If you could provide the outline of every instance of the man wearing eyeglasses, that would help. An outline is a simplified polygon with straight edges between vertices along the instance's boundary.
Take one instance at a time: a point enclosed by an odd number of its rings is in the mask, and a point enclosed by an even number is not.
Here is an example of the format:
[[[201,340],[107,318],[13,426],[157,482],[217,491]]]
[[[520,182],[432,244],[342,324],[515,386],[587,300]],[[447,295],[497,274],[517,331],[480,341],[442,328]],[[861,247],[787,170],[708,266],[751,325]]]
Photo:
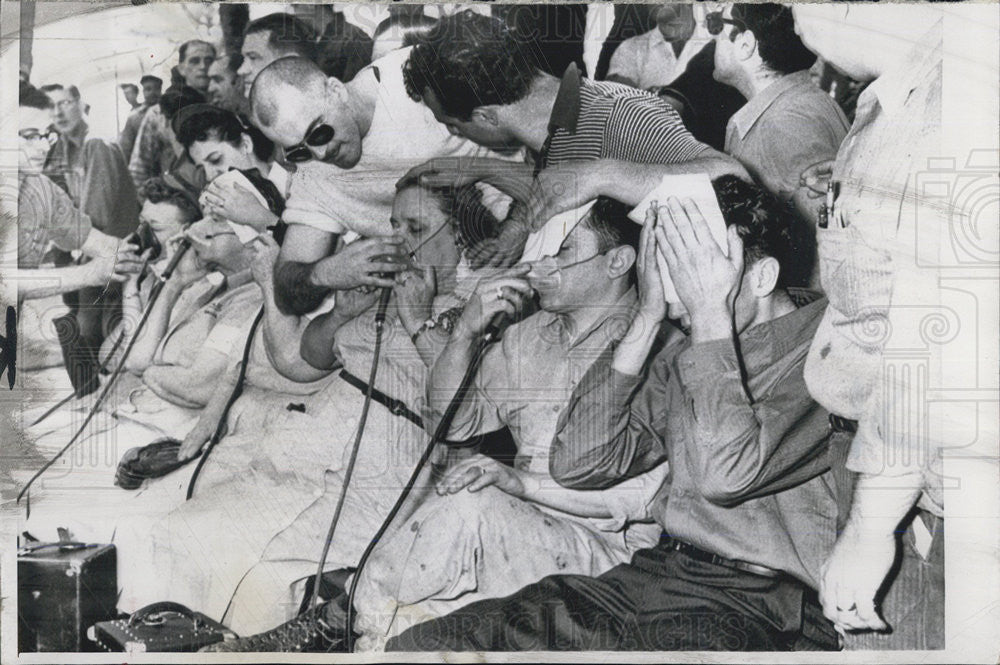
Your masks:
[[[781,200],[793,205],[801,218],[814,229],[820,215],[818,199],[810,197],[808,188],[800,186],[800,175],[806,168],[834,157],[849,128],[848,120],[833,99],[812,82],[809,70],[817,57],[803,45],[796,33],[790,6],[767,4],[734,4],[708,16],[707,27],[716,37],[714,78],[740,91],[749,101],[730,120],[727,127],[725,151],[739,160],[756,179]],[[818,285],[818,272],[812,284]]]
[[[77,290],[86,287],[101,287],[110,281],[124,280],[127,274],[138,269],[138,257],[134,254],[135,247],[93,227],[91,218],[80,210],[65,192],[41,172],[47,155],[58,134],[49,128],[51,101],[43,92],[26,85],[20,92],[18,120],[19,154],[18,182],[19,186],[17,230],[18,234],[18,269],[31,271],[30,279],[18,280],[18,299],[44,297]],[[76,250],[95,259],[86,264],[44,269],[40,268],[46,254],[52,246],[66,253]]]
[[[325,76],[315,64],[303,58],[278,59],[258,74],[251,91],[252,119],[265,135],[283,148],[286,160],[299,164],[290,182],[290,195],[283,219],[289,226],[275,273],[277,306],[285,313],[306,314],[316,309],[331,291],[363,286],[392,287],[393,281],[381,274],[398,270],[398,264],[379,258],[397,252],[398,244],[389,223],[396,182],[410,168],[432,158],[475,155],[488,152],[467,140],[450,134],[424,106],[409,98],[402,79],[402,66],[412,49],[403,49],[387,54],[346,83]],[[362,237],[333,253],[341,239],[346,241]]]

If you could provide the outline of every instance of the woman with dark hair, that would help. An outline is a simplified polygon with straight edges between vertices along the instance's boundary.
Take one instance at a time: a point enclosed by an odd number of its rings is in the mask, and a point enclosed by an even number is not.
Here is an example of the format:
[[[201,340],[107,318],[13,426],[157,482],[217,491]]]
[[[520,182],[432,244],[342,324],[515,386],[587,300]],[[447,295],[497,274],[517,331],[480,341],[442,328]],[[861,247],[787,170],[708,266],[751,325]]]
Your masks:
[[[273,183],[284,200],[287,172],[274,161],[274,144],[255,127],[231,111],[208,104],[197,104],[182,109],[174,119],[173,126],[178,140],[194,163],[202,168],[209,183],[202,196],[206,213],[250,226],[261,231],[277,222],[278,216],[260,204],[252,193],[238,186],[224,187],[214,182],[218,176],[231,170],[254,171]]]
[[[245,242],[242,238],[257,235],[253,228],[201,216],[197,203],[162,179],[147,180],[142,217],[162,245],[161,262],[167,259],[172,248],[167,239],[183,233],[191,244],[152,306],[148,301],[148,287],[158,280],[159,263],[151,264],[141,285],[136,275],[123,285],[123,321],[108,339],[122,339],[118,353],[136,336],[134,345],[95,425],[77,445],[95,449],[103,441],[117,442],[100,455],[75,458],[67,474],[46,476],[44,488],[32,492],[33,510],[28,524],[42,533],[63,525],[90,542],[115,542],[119,548],[119,582],[128,584],[123,572],[132,569],[131,558],[140,548],[133,542],[149,540],[148,525],[183,502],[192,464],[131,494],[110,490],[115,480],[115,458],[127,447],[140,447],[165,437],[179,441],[199,422],[199,416],[219,390],[224,390],[232,354],[242,352],[251,322],[263,304],[261,281],[271,282],[269,268],[259,269],[259,241]],[[39,451],[50,454],[64,445],[90,403],[77,403],[25,431]],[[284,393],[316,391],[314,386],[283,387]],[[148,316],[144,329],[136,333],[136,324],[148,307]],[[256,186],[236,172],[228,177],[240,177],[248,190]],[[271,204],[265,191],[259,193],[261,203]],[[141,258],[152,259],[148,250]]]
[[[151,529],[150,560],[164,588],[144,582],[138,590],[149,598],[128,598],[133,602],[169,599],[181,602],[228,624],[239,633],[255,633],[285,621],[298,601],[299,582],[316,571],[321,541],[343,483],[344,461],[355,437],[374,351],[374,320],[378,293],[355,289],[338,292],[336,309],[313,320],[303,336],[301,353],[326,380],[320,392],[295,399],[292,406],[257,388],[267,358],[259,347],[251,354],[246,388],[229,413],[227,435],[215,448],[204,467],[194,497]],[[387,513],[426,444],[426,432],[411,419],[421,412],[428,368],[444,346],[450,330],[474,284],[461,258],[469,240],[496,235],[498,217],[484,205],[482,192],[474,185],[455,190],[428,190],[415,182],[402,186],[393,200],[392,223],[411,255],[411,266],[397,278],[386,318],[375,388],[382,394],[373,399],[337,535],[327,561],[329,570],[353,565]],[[216,422],[206,415],[183,444],[198,451],[213,433]],[[244,517],[254,515],[252,526]]]

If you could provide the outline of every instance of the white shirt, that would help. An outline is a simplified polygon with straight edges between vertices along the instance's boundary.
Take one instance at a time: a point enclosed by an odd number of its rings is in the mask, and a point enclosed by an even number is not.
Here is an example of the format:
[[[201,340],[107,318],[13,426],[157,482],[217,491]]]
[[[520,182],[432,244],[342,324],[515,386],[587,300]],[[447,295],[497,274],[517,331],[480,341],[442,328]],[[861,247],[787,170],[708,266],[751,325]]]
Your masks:
[[[290,224],[304,224],[336,234],[355,233],[361,236],[391,235],[390,217],[396,181],[411,168],[433,158],[451,156],[489,155],[493,153],[463,138],[451,135],[445,126],[437,122],[429,109],[407,95],[401,70],[412,48],[405,48],[387,54],[360,72],[357,76],[377,77],[378,95],[370,129],[362,141],[362,157],[354,168],[348,170],[314,160],[300,165],[290,179],[290,193],[283,219]]]
[[[685,44],[679,56],[675,55],[673,46],[664,39],[658,28],[654,28],[646,33],[629,39],[621,43],[612,56],[609,67],[608,78],[615,77],[620,80],[626,80],[636,87],[642,89],[667,85],[683,73],[690,59],[702,49],[712,38],[699,25]]]

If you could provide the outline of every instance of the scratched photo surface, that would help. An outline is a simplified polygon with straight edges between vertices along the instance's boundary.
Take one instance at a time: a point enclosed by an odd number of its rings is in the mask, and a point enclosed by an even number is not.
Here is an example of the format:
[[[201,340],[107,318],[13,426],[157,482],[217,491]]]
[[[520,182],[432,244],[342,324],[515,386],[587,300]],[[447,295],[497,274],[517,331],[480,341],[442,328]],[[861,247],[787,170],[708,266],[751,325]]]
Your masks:
[[[384,662],[998,662],[1000,646],[1000,8],[995,2],[820,3],[312,3],[38,2],[0,3],[0,659],[3,663]]]

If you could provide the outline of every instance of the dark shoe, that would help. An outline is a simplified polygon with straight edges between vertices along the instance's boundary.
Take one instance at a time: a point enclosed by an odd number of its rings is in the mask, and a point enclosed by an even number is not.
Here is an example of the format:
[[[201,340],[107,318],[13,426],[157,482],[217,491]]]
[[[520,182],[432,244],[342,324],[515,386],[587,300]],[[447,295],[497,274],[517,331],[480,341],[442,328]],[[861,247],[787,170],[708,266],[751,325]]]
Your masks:
[[[148,478],[158,478],[168,474],[186,464],[192,460],[178,460],[177,456],[181,446],[181,441],[170,438],[163,438],[144,446],[129,449],[123,456],[116,471],[115,484],[125,490],[135,490],[142,486],[143,481]]]
[[[344,650],[344,631],[342,625],[330,625],[326,619],[326,611],[331,603],[327,602],[309,610],[295,618],[276,628],[253,636],[215,643],[200,650],[204,652],[335,652]]]

